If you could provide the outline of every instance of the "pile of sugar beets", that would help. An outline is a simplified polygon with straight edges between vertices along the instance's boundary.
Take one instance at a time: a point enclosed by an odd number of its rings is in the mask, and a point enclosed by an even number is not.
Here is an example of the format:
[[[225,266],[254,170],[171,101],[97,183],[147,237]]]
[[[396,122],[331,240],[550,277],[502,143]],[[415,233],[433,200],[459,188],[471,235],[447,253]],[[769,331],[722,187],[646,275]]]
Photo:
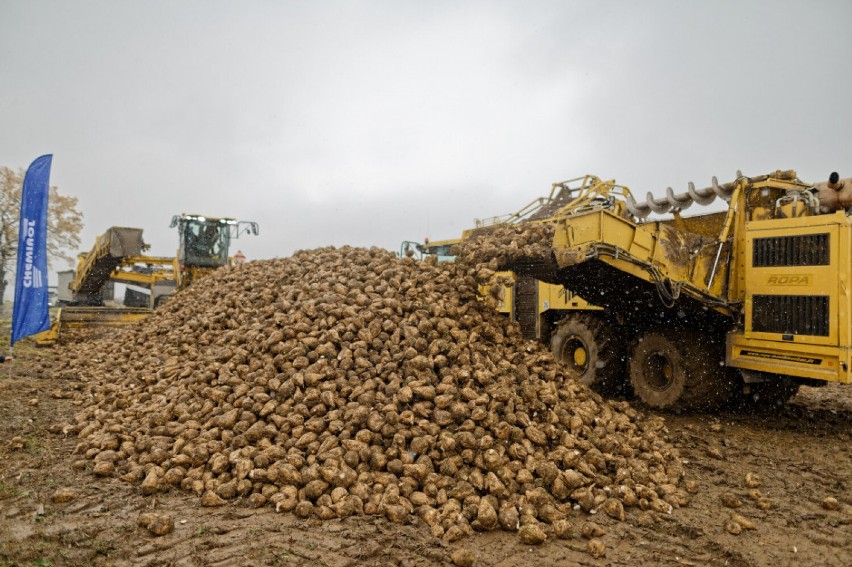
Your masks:
[[[476,530],[518,530],[525,542],[541,542],[550,534],[566,537],[579,510],[625,520],[625,508],[637,507],[652,515],[686,504],[689,498],[677,452],[665,442],[662,421],[637,412],[624,402],[608,402],[567,376],[544,347],[521,339],[517,328],[478,296],[478,286],[494,274],[486,266],[401,259],[383,249],[342,247],[297,252],[291,257],[223,268],[177,296],[147,320],[112,337],[65,349],[60,372],[84,382],[82,411],[76,416],[77,452],[93,462],[93,473],[139,483],[145,495],[178,488],[198,494],[204,506],[217,506],[235,498],[307,518],[335,519],[358,514],[382,515],[396,524],[422,519],[436,536],[454,541]]]
[[[487,265],[492,268],[510,267],[514,264],[522,265],[531,262],[550,263],[552,251],[551,247],[555,233],[555,225],[551,223],[522,223],[511,225],[499,225],[475,229],[469,237],[456,246],[454,251],[459,262],[471,265]]]

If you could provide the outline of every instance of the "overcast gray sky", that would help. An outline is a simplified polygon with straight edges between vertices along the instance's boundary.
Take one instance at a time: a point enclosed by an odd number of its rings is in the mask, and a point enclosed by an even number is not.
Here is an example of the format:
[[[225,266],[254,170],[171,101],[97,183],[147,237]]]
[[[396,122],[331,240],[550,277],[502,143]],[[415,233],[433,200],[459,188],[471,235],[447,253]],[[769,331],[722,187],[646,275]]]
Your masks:
[[[512,211],[550,190],[550,183],[589,173],[614,179],[640,193],[685,189],[688,180],[705,187],[713,174],[728,182],[739,168],[749,176],[793,167],[805,181],[823,181],[831,170],[852,176],[852,31],[852,1],[504,1],[237,1],[0,1],[0,166],[25,167],[39,154],[54,153],[51,183],[78,199],[85,217],[84,248],[110,225],[142,227],[153,254],[173,254],[178,235],[167,227],[172,214],[190,212],[258,221],[262,234],[236,243],[250,259],[289,256],[294,250],[331,244],[376,245],[396,250],[401,240],[456,238],[474,219]]]

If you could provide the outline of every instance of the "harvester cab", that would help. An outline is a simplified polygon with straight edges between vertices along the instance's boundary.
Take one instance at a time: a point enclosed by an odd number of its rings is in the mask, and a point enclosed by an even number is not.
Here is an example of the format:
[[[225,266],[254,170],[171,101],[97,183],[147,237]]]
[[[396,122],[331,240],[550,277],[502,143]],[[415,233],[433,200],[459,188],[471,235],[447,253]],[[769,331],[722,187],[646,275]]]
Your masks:
[[[212,270],[230,263],[229,249],[231,241],[246,233],[255,235],[259,233],[258,223],[250,221],[240,221],[230,218],[222,218],[188,214],[182,214],[173,216],[170,227],[178,229],[179,239],[177,281],[178,288],[184,287],[199,276]]]
[[[455,239],[431,242],[427,239],[422,243],[411,241],[403,241],[400,248],[399,257],[412,256],[421,260],[429,257],[433,257],[440,262],[454,260],[454,255],[451,248],[461,240]]]

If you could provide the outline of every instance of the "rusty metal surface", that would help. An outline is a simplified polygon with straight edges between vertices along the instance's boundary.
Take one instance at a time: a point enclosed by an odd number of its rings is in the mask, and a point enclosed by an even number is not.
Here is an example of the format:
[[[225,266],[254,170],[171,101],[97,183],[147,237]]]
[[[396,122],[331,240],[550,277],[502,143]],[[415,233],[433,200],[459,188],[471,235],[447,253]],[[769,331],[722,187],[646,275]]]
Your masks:
[[[666,267],[669,272],[681,274],[686,278],[693,273],[696,260],[703,257],[712,257],[716,251],[715,244],[717,243],[716,239],[678,229],[666,224],[660,224],[659,242],[667,263]]]

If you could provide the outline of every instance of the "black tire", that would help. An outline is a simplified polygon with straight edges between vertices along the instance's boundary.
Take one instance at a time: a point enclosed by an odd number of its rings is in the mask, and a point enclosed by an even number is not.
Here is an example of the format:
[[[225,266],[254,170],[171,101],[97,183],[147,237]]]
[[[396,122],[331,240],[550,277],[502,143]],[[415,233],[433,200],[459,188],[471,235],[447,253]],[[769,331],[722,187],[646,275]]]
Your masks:
[[[710,341],[705,333],[668,329],[648,331],[639,336],[632,347],[629,365],[630,380],[634,391],[641,401],[652,408],[677,411],[686,410],[708,411],[717,409],[729,401],[734,393],[736,381],[732,372],[722,364],[724,357],[724,347],[715,341]]]
[[[744,383],[738,390],[738,394],[734,400],[734,404],[737,409],[750,410],[759,410],[763,411],[776,409],[785,404],[798,393],[800,385],[789,376],[765,373],[765,381],[752,383]]]
[[[578,312],[569,315],[560,321],[556,330],[551,339],[551,351],[556,359],[563,364],[563,371],[602,394],[610,396],[629,394],[626,373],[626,361],[627,349],[622,336],[615,325],[610,323],[598,314]]]

